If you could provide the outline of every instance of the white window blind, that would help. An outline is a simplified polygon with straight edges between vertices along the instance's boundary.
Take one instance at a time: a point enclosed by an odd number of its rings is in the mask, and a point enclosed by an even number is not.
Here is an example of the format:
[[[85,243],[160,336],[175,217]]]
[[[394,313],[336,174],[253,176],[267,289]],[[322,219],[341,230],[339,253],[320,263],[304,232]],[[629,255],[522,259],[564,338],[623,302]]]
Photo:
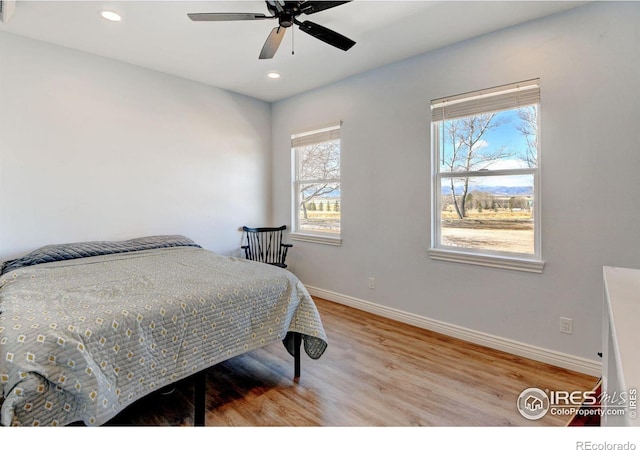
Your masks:
[[[334,140],[340,139],[340,123],[331,125],[312,131],[295,134],[291,136],[291,147],[296,148]]]
[[[502,86],[434,100],[431,101],[432,118],[434,122],[471,116],[478,114],[489,113],[508,109],[512,109],[536,104],[540,102],[540,94],[539,79],[535,79]]]

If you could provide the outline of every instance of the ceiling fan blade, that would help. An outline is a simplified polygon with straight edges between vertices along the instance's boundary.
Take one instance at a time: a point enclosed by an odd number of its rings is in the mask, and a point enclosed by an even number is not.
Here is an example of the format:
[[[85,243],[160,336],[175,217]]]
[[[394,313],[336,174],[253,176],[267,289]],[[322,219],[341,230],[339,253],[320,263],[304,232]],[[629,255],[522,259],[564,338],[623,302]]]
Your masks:
[[[271,19],[276,17],[274,16],[268,16],[264,14],[256,13],[189,13],[188,16],[192,21],[227,21],[250,20],[256,20]]]
[[[298,24],[300,30],[328,44],[345,51],[349,50],[356,42],[334,31],[310,21],[305,21]]]
[[[264,44],[258,59],[269,59],[273,58],[281,43],[286,31],[286,28],[277,26],[279,27],[274,27]]]
[[[335,7],[339,6],[346,3],[348,3],[352,0],[345,1],[307,1],[303,2],[300,6],[300,11],[305,14],[309,15]]]

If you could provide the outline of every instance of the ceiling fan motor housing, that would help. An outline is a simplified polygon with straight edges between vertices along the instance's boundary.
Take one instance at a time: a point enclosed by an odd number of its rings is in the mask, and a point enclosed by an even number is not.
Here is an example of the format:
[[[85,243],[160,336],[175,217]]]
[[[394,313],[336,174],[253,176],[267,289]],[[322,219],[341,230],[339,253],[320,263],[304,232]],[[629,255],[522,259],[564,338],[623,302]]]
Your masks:
[[[300,2],[296,1],[290,1],[286,2],[280,2],[277,4],[272,4],[271,2],[267,2],[267,6],[270,11],[274,16],[278,18],[279,24],[281,27],[288,28],[292,26],[295,22],[295,18],[302,13],[299,7]]]
[[[294,18],[293,14],[290,14],[286,11],[280,15],[279,18],[279,25],[282,27],[287,28],[292,26],[294,22]]]

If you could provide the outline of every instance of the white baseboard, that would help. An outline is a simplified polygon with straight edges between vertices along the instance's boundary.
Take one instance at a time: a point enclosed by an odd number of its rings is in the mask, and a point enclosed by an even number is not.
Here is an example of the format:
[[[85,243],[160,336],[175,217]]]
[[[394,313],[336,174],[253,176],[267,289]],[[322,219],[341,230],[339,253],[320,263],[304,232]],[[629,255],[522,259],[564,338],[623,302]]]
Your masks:
[[[601,376],[602,371],[600,362],[571,355],[492,335],[414,314],[323,289],[310,286],[306,286],[310,294],[314,296],[390,319],[487,347],[581,373],[597,377]]]

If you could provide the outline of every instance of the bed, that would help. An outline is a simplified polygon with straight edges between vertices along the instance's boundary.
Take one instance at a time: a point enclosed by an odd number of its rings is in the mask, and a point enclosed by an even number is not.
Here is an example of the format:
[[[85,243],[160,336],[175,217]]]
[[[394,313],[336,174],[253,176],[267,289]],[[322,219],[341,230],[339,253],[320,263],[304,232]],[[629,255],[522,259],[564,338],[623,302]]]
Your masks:
[[[308,357],[318,359],[327,348],[327,340],[318,311],[304,286],[291,272],[271,265],[220,255],[202,248],[185,236],[153,236],[119,242],[90,242],[45,246],[21,258],[5,262],[0,273],[0,423],[4,426],[61,426],[80,421],[89,426],[104,424],[129,405],[146,395],[235,356],[280,341],[293,356],[301,342]]]

